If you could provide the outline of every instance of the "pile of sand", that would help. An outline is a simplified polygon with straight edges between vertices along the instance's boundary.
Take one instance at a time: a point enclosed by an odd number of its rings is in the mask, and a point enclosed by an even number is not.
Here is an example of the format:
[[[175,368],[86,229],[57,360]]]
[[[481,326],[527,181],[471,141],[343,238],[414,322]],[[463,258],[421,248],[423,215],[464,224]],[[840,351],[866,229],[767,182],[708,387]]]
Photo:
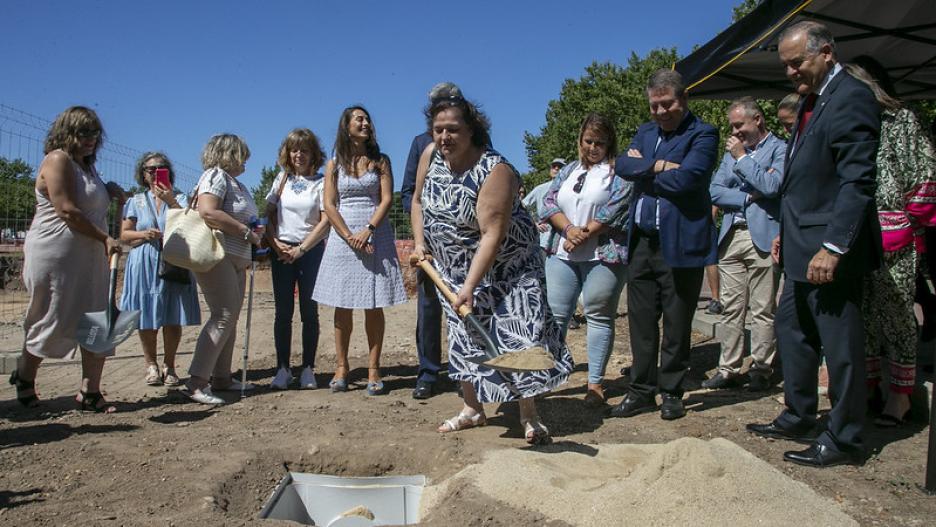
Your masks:
[[[464,487],[469,486],[511,507],[533,510],[548,518],[576,525],[729,525],[734,523],[760,525],[857,526],[857,522],[845,514],[834,501],[821,497],[804,484],[794,480],[730,441],[719,438],[708,441],[690,438],[683,438],[666,444],[656,445],[597,445],[557,444],[539,451],[523,450],[500,450],[487,453],[479,464],[471,465],[440,484],[425,489],[421,506],[423,516]]]

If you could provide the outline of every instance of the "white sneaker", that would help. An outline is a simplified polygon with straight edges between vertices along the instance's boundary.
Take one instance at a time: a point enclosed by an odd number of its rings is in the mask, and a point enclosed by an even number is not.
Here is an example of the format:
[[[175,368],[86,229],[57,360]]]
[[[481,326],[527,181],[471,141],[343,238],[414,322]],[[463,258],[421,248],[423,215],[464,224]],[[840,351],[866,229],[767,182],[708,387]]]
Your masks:
[[[271,383],[271,388],[277,390],[284,390],[288,389],[288,385],[292,382],[293,378],[289,369],[287,368],[280,368],[277,372],[274,378]]]
[[[300,377],[300,389],[316,389],[318,386],[315,378],[313,369],[307,366],[303,370]]]
[[[224,403],[225,401],[212,393],[210,386],[207,386],[201,389],[192,390],[187,387],[185,387],[179,391],[192,400],[199,403],[209,405],[219,405]]]

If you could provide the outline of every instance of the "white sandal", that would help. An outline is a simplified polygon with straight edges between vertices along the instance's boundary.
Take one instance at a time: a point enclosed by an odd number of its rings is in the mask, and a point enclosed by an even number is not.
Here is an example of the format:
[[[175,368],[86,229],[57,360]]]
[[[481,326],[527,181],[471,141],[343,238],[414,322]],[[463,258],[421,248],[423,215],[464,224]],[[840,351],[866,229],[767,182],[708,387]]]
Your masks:
[[[486,417],[483,411],[472,415],[467,415],[464,410],[456,416],[444,421],[437,431],[440,433],[448,433],[486,425]]]
[[[537,416],[532,419],[521,419],[521,425],[523,426],[525,438],[528,444],[535,445],[548,445],[552,440],[548,428],[541,422],[538,416]]]

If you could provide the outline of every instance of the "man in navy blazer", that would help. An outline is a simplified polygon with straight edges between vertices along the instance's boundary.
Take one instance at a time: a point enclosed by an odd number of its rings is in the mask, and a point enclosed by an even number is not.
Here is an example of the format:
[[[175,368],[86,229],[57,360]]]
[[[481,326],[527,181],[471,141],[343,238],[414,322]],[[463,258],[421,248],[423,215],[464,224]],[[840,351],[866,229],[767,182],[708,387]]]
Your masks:
[[[713,178],[710,190],[714,204],[724,211],[718,242],[721,297],[724,307],[720,331],[721,349],[718,370],[714,376],[702,383],[703,388],[714,389],[736,386],[742,383],[740,375],[744,351],[745,318],[749,309],[751,314],[751,353],[753,360],[748,373],[750,391],[762,391],[769,388],[775,349],[774,319],[779,278],[770,254],[772,242],[779,232],[780,189],[787,144],[767,130],[764,111],[752,97],[742,97],[729,104],[728,119],[732,133],[726,143],[726,152]]]
[[[419,367],[416,386],[412,394],[414,399],[427,399],[433,395],[441,366],[441,326],[442,308],[436,291],[432,281],[427,279],[422,272],[417,271],[418,289],[417,318],[416,332]],[[408,157],[401,187],[401,204],[405,212],[410,213],[415,186],[417,169],[420,157],[425,149],[433,140],[431,132],[427,131],[414,137]],[[429,92],[430,105],[434,99],[454,95],[461,96],[461,91],[455,84],[444,82],[435,85]]]
[[[782,360],[786,409],[771,423],[747,425],[750,432],[767,437],[812,441],[807,450],[785,452],[786,460],[816,468],[863,461],[862,433],[866,404],[864,333],[861,306],[863,275],[879,266],[882,254],[880,227],[875,214],[876,164],[881,112],[869,87],[847,74],[837,61],[833,36],[823,24],[806,20],[788,28],[780,35],[778,51],[788,76],[804,99],[788,150],[781,190],[781,232],[773,248],[786,276],[776,319],[778,345]],[[814,440],[810,431],[817,425],[818,371],[823,356],[827,364],[832,407],[826,429]]]
[[[659,70],[649,78],[647,93],[653,121],[640,126],[627,152],[616,159],[615,174],[635,184],[628,224],[628,312],[633,360],[629,390],[624,399],[609,412],[612,417],[627,417],[656,409],[656,392],[662,396],[661,418],[676,419],[686,415],[682,400],[684,378],[688,367],[691,323],[700,292],[705,266],[716,262],[716,232],[712,222],[709,186],[713,169],[717,160],[718,135],[715,128],[697,119],[688,109],[685,88],[681,75],[673,70]],[[663,316],[663,344],[661,350],[658,323]]]

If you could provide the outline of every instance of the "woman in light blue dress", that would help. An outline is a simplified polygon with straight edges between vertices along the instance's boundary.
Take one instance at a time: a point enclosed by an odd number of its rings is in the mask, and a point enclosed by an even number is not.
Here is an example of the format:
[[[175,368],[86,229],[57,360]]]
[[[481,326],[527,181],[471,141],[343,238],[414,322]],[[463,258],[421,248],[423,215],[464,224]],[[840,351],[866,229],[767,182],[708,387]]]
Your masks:
[[[155,174],[158,169],[167,169],[170,183],[174,183],[174,174],[171,163],[163,153],[147,152],[138,160],[135,173],[137,183],[148,190],[135,195],[125,203],[120,240],[133,246],[127,258],[120,310],[140,310],[139,334],[147,370],[145,380],[148,385],[178,386],[181,382],[175,371],[175,357],[181,336],[181,325],[199,325],[201,321],[197,290],[194,277],[183,271],[183,279],[188,274],[188,283],[167,280],[159,277],[159,268],[162,234],[165,229],[167,208],[187,207],[187,198],[182,194],[176,194],[172,188],[156,183]],[[157,363],[157,331],[163,328],[164,354],[164,367],[161,371]]]
[[[329,161],[325,171],[324,210],[332,227],[325,249],[312,298],[317,302],[335,307],[334,317],[337,366],[330,388],[335,392],[347,390],[349,368],[348,351],[353,324],[352,309],[365,310],[365,330],[368,340],[369,354],[367,395],[382,395],[385,388],[380,378],[379,365],[385,324],[382,308],[407,302],[401,272],[396,252],[393,229],[386,220],[392,201],[392,173],[389,159],[380,152],[369,114],[363,107],[355,106],[345,109],[340,119],[335,146],[335,158]]]

